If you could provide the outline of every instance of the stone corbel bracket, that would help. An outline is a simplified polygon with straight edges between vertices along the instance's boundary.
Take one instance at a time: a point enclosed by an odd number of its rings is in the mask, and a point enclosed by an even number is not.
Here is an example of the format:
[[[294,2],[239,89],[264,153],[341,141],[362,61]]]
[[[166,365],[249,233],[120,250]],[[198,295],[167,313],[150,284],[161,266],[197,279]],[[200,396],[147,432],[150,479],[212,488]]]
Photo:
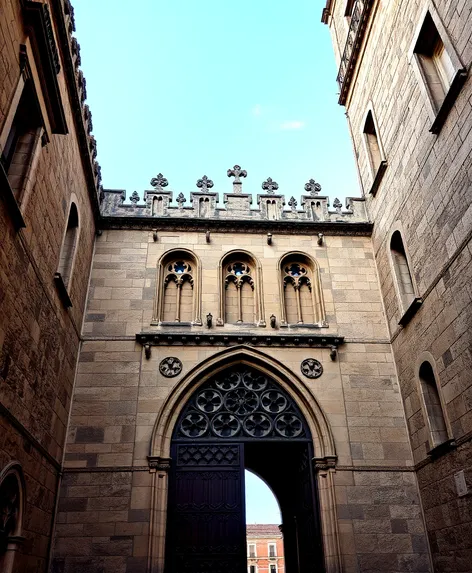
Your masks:
[[[155,473],[159,471],[169,472],[171,468],[171,458],[165,458],[158,456],[148,456],[147,459],[148,459],[149,469],[150,473]]]
[[[316,457],[312,458],[313,468],[315,472],[320,471],[336,470],[337,455],[328,455],[323,457]]]

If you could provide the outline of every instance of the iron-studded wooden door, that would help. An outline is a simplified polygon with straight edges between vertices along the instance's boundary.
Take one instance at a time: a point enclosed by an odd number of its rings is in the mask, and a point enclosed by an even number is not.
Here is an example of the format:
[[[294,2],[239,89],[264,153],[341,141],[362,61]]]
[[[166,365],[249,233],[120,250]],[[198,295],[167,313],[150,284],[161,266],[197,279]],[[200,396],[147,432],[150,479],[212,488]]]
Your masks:
[[[167,573],[243,573],[246,569],[245,508],[244,483],[244,459],[243,444],[229,443],[174,443],[172,454],[174,462],[172,485],[170,492],[169,517],[167,543]]]

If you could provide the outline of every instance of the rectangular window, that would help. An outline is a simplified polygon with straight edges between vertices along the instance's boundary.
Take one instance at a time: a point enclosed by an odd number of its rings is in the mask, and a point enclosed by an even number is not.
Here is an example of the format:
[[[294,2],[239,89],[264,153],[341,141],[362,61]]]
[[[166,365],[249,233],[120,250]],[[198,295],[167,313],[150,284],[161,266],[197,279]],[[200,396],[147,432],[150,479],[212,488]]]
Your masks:
[[[277,566],[275,564],[271,564],[270,566],[269,573],[277,573]]]
[[[431,3],[419,27],[410,52],[410,57],[413,69],[418,79],[420,88],[426,96],[429,104],[428,110],[433,122],[430,132],[438,134],[467,77],[467,71],[462,64],[456,51],[432,3]]]
[[[425,18],[414,52],[417,57],[423,72],[430,95],[435,105],[436,111],[440,108],[451,85],[454,75],[454,69],[453,64],[429,12],[428,12]]]
[[[31,84],[27,82],[24,88],[9,131],[0,159],[12,191],[17,201],[21,201],[21,194],[26,177],[32,161],[35,150],[39,142],[41,130],[41,119],[35,94]]]
[[[268,545],[268,553],[269,557],[276,557],[276,544],[270,543]]]
[[[250,558],[255,558],[256,556],[256,545],[254,544],[249,544],[248,547],[248,554]]]
[[[256,568],[256,566],[254,565],[250,565],[249,568],[249,573],[257,573]]]

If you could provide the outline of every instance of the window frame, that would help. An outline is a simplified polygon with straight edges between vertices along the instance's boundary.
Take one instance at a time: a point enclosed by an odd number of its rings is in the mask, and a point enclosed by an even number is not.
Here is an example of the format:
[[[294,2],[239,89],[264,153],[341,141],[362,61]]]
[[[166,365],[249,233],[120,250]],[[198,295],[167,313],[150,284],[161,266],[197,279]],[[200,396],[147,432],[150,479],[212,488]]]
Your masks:
[[[418,357],[415,364],[415,375],[418,393],[425,424],[428,434],[427,444],[429,445],[429,449],[426,450],[426,454],[433,457],[438,457],[450,449],[455,446],[453,434],[448,414],[447,405],[444,398],[435,359],[430,352],[424,351]],[[422,381],[420,378],[420,369],[425,362],[428,362],[433,372],[435,384],[446,429],[447,439],[440,443],[435,443],[433,437],[431,425],[431,419],[428,413],[427,407],[424,396]]]
[[[369,194],[375,196],[382,180],[388,164],[383,144],[379,132],[379,128],[372,101],[369,101],[361,126],[361,135],[371,178],[371,182],[369,190]],[[379,149],[380,159],[379,167],[375,168],[368,140],[368,134],[366,131],[366,126],[369,115],[371,115],[377,143]]]
[[[257,558],[257,544],[255,543],[249,543],[248,542],[247,547],[248,558],[253,559]],[[254,553],[255,554],[251,555],[250,547],[253,546],[254,548]]]
[[[277,544],[273,542],[268,542],[268,555],[269,559],[278,557],[277,556]],[[270,549],[272,546],[274,549],[274,554],[272,555],[271,556]]]
[[[467,70],[463,64],[434,5],[430,0],[425,6],[423,10],[408,53],[408,60],[412,67],[418,83],[421,92],[427,104],[427,111],[432,123],[429,131],[435,135],[439,134],[468,76]],[[429,86],[423,66],[420,61],[418,49],[418,43],[428,14],[429,14],[438,34],[451,61],[454,71],[449,87],[445,92],[444,99],[440,106],[437,107]]]
[[[59,253],[59,260],[56,273],[54,275],[54,281],[59,294],[65,307],[72,307],[72,302],[70,297],[72,286],[72,282],[74,275],[75,264],[77,256],[81,228],[80,221],[81,221],[78,197],[72,192],[69,202],[68,208],[66,212],[67,216],[65,220],[65,227],[61,243],[61,247]],[[71,212],[74,205],[77,217],[76,232],[75,230],[73,250],[70,262],[68,266],[69,270],[67,276],[63,276],[61,262],[67,236],[67,232],[69,228],[69,221],[71,217]]]
[[[419,293],[419,291],[413,271],[413,267],[409,252],[405,245],[405,234],[401,222],[397,221],[390,230],[386,247],[388,252],[387,255],[390,263],[390,267],[396,295],[400,316],[398,320],[398,325],[403,327],[407,325],[422,305],[423,300]],[[408,306],[405,306],[398,279],[394,259],[392,253],[391,244],[393,236],[397,231],[400,235],[413,289],[413,296],[411,301]]]

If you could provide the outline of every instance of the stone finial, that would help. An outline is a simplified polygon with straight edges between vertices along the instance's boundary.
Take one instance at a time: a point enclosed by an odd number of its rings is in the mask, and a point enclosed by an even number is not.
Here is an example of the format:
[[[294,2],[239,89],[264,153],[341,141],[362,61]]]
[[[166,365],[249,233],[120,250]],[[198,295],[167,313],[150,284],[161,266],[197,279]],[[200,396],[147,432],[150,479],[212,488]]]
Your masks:
[[[183,209],[183,205],[186,201],[186,199],[183,193],[179,193],[179,194],[176,199],[176,200],[179,205],[179,209],[181,210]]]
[[[133,191],[133,192],[130,197],[130,201],[132,202],[135,207],[137,203],[140,199],[140,198],[137,192],[138,191]]]
[[[297,203],[297,202],[293,196],[292,196],[288,203],[292,211],[296,211]]]
[[[304,187],[305,191],[309,192],[311,196],[316,196],[321,190],[321,185],[313,180],[315,179],[310,179],[305,185]]]
[[[279,188],[278,183],[274,181],[270,177],[262,183],[262,189],[266,191],[267,191],[268,194],[272,194]]]
[[[338,198],[335,198],[334,202],[333,203],[333,207],[336,209],[337,213],[341,214],[342,212],[342,204]]]
[[[214,186],[213,180],[209,179],[205,174],[202,178],[197,180],[196,185],[199,188],[205,193]]]
[[[246,170],[242,170],[240,166],[238,165],[234,165],[233,169],[228,169],[227,172],[227,176],[230,177],[234,177],[233,185],[234,184],[239,184],[241,185],[242,183],[240,179],[241,177],[243,178],[247,177],[247,172]]]
[[[168,180],[161,174],[163,173],[159,173],[157,176],[151,179],[150,184],[157,190],[161,189],[168,186]]]

